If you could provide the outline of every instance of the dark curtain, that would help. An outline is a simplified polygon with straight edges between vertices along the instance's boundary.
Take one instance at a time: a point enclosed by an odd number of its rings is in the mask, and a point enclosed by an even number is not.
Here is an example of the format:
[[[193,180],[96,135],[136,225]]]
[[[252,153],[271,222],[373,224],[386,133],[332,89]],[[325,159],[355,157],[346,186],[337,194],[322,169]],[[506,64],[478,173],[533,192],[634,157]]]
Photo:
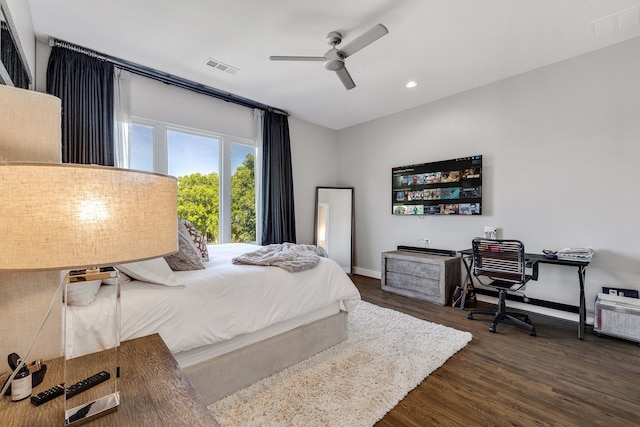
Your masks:
[[[23,63],[18,50],[14,42],[6,22],[1,20],[0,27],[0,60],[5,68],[15,87],[29,89],[30,81],[29,76]]]
[[[113,78],[114,74],[114,66],[110,63],[91,56],[61,47],[53,46],[47,68],[47,92],[62,99],[62,162],[68,163],[92,164],[110,166],[114,166],[114,119],[113,110],[114,88]]]
[[[295,217],[294,205],[293,182],[289,131],[287,116],[265,110],[263,129],[263,175],[262,180],[263,190],[262,245],[287,242],[296,243]]]

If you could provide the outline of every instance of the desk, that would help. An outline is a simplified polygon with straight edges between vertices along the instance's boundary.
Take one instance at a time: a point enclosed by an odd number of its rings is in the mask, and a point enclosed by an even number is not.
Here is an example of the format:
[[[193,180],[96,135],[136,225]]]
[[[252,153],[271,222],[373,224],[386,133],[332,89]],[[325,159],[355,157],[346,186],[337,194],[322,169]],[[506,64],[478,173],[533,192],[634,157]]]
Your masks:
[[[132,426],[199,426],[218,427],[217,423],[159,335],[155,334],[122,342],[118,352],[122,375],[118,382],[122,400],[116,411],[90,421],[91,427]],[[58,397],[39,406],[32,405],[29,398],[19,402],[11,402],[9,397],[2,397],[0,404],[0,417],[2,424],[14,427],[27,426],[62,426],[64,416],[63,397]],[[47,371],[43,383],[33,390],[35,394],[63,381],[63,358],[46,361]]]
[[[525,253],[526,262],[532,263],[536,262],[538,263],[551,264],[577,268],[580,289],[578,339],[582,340],[584,337],[584,331],[586,320],[586,308],[584,287],[586,268],[589,264],[589,261],[564,260],[560,259],[548,259],[542,254],[537,254]],[[460,310],[464,309],[467,290],[467,283],[472,282],[472,273],[471,271],[473,256],[472,248],[459,251],[461,257],[466,269],[467,273],[463,287],[463,296],[460,305]]]

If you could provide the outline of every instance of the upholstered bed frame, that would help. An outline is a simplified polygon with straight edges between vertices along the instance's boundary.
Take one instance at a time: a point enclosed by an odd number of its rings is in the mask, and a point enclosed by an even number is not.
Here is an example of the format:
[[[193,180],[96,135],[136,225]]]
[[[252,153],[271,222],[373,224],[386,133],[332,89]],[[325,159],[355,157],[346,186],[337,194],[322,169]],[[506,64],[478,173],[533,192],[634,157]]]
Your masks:
[[[344,310],[336,314],[296,328],[292,330],[190,367],[183,368],[185,372],[198,392],[207,404],[214,402],[259,380],[307,358],[319,352],[343,341],[347,338],[347,314]]]

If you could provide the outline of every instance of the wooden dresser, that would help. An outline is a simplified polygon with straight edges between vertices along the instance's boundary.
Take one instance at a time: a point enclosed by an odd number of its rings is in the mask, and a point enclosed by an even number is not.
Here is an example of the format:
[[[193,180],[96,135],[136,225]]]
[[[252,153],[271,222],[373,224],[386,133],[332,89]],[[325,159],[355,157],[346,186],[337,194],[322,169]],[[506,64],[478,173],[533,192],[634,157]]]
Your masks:
[[[87,425],[96,427],[127,426],[153,426],[218,427],[217,423],[159,335],[156,334],[122,342],[117,354],[121,369],[121,376],[118,382],[121,398],[121,402],[116,411],[90,421]],[[12,403],[10,397],[3,397],[0,406],[0,425],[13,427],[26,426],[46,427],[53,426],[64,426],[64,412],[63,401],[64,397],[60,396],[39,406],[34,406],[29,399]],[[63,363],[62,358],[46,361],[48,369],[44,382],[33,390],[35,394],[63,381]]]
[[[461,284],[461,262],[459,256],[446,256],[400,251],[382,252],[382,264],[381,269],[382,275],[381,282],[382,290],[389,292],[438,304],[444,305],[448,303],[455,288]]]

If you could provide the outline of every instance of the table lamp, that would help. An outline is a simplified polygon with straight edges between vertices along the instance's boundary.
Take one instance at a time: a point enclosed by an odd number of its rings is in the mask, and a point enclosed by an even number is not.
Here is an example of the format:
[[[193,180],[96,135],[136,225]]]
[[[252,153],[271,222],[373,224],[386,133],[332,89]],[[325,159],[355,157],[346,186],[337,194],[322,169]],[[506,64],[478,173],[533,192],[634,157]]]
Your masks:
[[[0,192],[2,199],[0,206],[0,271],[68,270],[89,269],[85,275],[67,275],[64,281],[65,294],[70,282],[76,286],[100,273],[100,267],[164,256],[177,251],[177,183],[175,178],[158,174],[100,166],[50,163],[0,162]],[[116,365],[109,374],[113,380],[107,395],[76,406],[65,399],[65,425],[115,410],[121,401],[117,387],[117,349],[120,337],[119,286],[116,279],[112,289],[115,307],[109,319],[96,321],[105,322],[105,328],[115,327],[113,346],[106,356],[104,350],[93,355],[92,369],[100,371],[101,357],[111,357]],[[65,383],[67,387],[77,382],[73,358],[65,353]],[[88,376],[81,372],[82,379]]]

